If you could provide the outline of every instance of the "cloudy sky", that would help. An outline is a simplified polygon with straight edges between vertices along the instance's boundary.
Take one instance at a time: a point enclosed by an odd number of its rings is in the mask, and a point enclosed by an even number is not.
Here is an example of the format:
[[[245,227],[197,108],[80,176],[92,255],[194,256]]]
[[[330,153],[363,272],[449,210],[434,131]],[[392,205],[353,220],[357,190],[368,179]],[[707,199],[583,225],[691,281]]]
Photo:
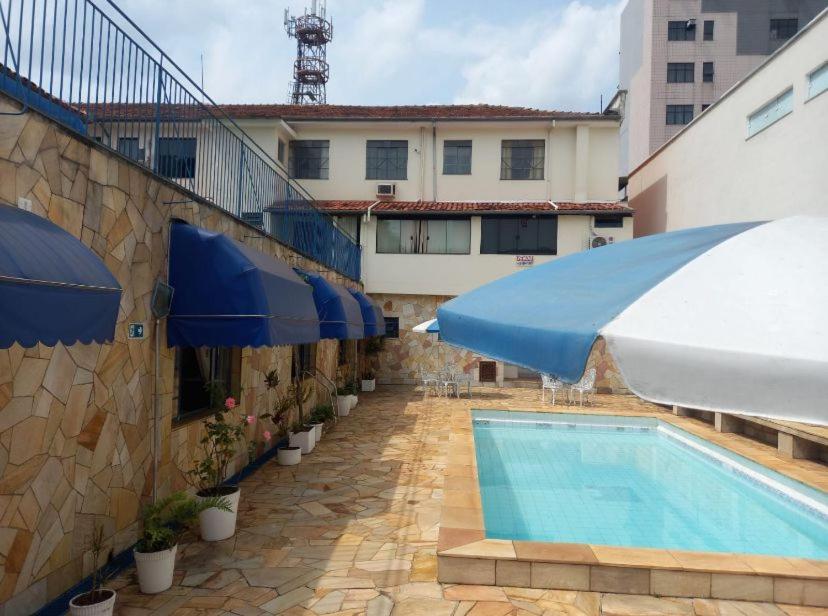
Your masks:
[[[344,104],[390,104],[491,103],[571,110],[598,110],[602,93],[606,103],[617,86],[619,17],[624,0],[364,0],[328,0],[328,14],[334,21],[334,39],[327,49],[332,76],[328,86],[328,102]],[[283,26],[283,11],[286,6],[299,13],[311,0],[121,0],[120,6],[193,77],[198,76],[203,53],[206,91],[218,102],[286,102],[296,42],[287,38]]]

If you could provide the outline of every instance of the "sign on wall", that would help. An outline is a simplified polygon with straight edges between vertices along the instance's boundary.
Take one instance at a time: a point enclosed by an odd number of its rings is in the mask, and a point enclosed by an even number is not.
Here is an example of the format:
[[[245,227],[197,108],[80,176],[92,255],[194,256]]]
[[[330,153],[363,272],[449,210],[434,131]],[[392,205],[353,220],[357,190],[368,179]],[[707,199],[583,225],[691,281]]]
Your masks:
[[[531,267],[534,263],[534,255],[515,255],[515,262],[516,266],[521,267]]]

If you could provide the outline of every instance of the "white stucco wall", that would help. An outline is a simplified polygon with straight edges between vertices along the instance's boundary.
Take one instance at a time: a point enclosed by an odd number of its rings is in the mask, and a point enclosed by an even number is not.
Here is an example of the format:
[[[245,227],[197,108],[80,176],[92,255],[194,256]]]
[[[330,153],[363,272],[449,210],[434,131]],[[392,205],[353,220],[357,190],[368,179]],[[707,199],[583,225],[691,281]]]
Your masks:
[[[481,217],[471,217],[471,232],[470,255],[402,254],[376,254],[376,215],[368,222],[362,221],[361,242],[363,246],[363,277],[366,290],[370,293],[380,293],[451,296],[460,294],[524,268],[516,266],[515,255],[480,254]],[[584,215],[563,215],[558,218],[557,256],[538,255],[533,258],[536,265],[586,249],[589,241],[593,217]],[[616,242],[631,239],[633,232],[633,217],[624,217],[624,228],[597,229],[598,235],[612,236]]]
[[[821,18],[745,80],[739,84],[631,174],[628,187],[629,203],[636,211],[636,236],[668,230],[736,221],[773,219],[795,214],[828,214],[828,91],[807,101],[808,74],[828,59],[828,17]],[[794,92],[793,111],[759,133],[747,138],[747,117],[792,85]]]

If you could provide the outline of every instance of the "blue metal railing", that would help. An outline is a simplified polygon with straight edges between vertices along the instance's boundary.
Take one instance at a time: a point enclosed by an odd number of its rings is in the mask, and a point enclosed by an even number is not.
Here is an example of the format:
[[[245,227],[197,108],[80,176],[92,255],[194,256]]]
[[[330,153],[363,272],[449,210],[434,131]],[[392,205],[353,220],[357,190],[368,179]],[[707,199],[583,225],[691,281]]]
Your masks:
[[[91,0],[0,0],[0,34],[2,62],[0,69],[0,90],[23,103],[23,111],[4,112],[0,115],[15,115],[34,108],[71,130],[89,137],[255,226],[303,254],[356,281],[360,278],[360,248],[354,239],[335,224],[334,219],[317,209],[310,194],[290,179],[284,167],[244,132],[224,111],[111,0],[107,0],[109,16]]]

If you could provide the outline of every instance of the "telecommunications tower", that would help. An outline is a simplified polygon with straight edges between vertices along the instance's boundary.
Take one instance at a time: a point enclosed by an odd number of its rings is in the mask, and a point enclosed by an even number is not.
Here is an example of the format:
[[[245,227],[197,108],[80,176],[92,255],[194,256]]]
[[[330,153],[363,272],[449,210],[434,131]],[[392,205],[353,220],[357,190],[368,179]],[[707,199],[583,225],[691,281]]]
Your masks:
[[[297,54],[294,62],[293,79],[290,85],[289,102],[293,104],[326,104],[326,84],[329,78],[329,66],[326,60],[326,44],[332,40],[332,22],[326,18],[325,0],[312,0],[310,11],[306,8],[304,14],[299,16],[290,16],[289,9],[285,10],[284,24],[288,35],[297,39]]]

